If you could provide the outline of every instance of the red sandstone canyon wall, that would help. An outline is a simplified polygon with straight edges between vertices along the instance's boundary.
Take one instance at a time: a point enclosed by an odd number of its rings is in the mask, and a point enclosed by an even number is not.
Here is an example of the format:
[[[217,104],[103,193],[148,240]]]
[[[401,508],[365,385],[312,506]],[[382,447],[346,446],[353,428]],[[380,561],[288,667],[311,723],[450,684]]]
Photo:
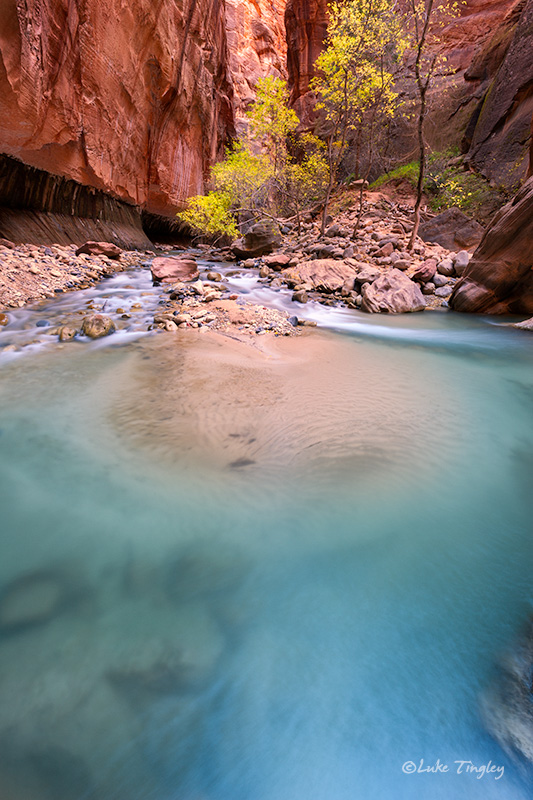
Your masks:
[[[285,0],[255,0],[251,2],[241,2],[237,0],[226,0],[226,26],[228,45],[230,70],[234,93],[234,106],[237,131],[240,136],[246,130],[246,110],[255,97],[255,87],[259,79],[270,75],[282,78],[287,78],[286,64],[287,54],[284,18],[285,8]]]
[[[286,0],[285,20],[287,43],[287,64],[292,103],[300,117],[305,121],[310,115],[313,101],[309,94],[309,83],[314,74],[314,62],[322,50],[326,36],[328,15],[327,10],[329,0]]]
[[[188,195],[201,191],[205,174],[233,129],[232,87],[228,74],[224,0],[127,0],[4,0],[0,17],[0,151],[30,165],[95,188],[156,213],[165,214],[182,203]]]
[[[494,34],[480,50],[466,74],[466,78],[478,85],[479,103],[471,121],[467,134],[470,164],[494,183],[516,188],[528,172],[531,135],[531,116],[533,112],[533,0],[520,0],[496,29]]]

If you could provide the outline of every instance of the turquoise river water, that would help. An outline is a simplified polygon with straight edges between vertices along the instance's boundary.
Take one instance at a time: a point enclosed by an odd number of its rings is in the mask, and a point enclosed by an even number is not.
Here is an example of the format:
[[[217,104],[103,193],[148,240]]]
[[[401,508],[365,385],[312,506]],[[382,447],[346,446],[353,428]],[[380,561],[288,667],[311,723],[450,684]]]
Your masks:
[[[147,272],[126,274],[44,306],[20,310],[0,336],[0,345],[34,343],[0,357],[0,798],[11,800],[526,800],[533,790],[528,774],[489,736],[479,706],[499,661],[531,613],[533,550],[532,536],[533,352],[531,336],[491,321],[438,313],[385,318],[309,305],[296,311],[316,319],[323,329],[283,343],[287,354],[269,352],[262,369],[235,350],[228,357],[207,333],[143,335],[137,325],[100,343],[49,344],[38,320],[53,321],[88,300],[110,312],[138,301],[148,315],[160,300]],[[290,309],[288,295],[269,291],[250,275],[233,277],[233,287],[252,299]]]

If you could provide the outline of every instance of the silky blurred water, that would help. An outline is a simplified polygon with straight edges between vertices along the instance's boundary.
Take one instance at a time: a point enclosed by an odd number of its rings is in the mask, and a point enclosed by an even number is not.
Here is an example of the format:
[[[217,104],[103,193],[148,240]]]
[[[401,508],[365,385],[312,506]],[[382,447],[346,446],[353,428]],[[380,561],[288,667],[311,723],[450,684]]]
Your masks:
[[[529,335],[482,321],[442,314],[387,318],[316,308],[304,311],[337,332],[317,333],[321,361],[309,367],[274,365],[264,385],[251,367],[227,364],[212,373],[207,351],[161,336],[119,341],[120,347],[97,348],[75,344],[4,361],[0,369],[0,496],[2,556],[0,570],[0,797],[5,800],[416,800],[518,800],[532,796],[528,778],[482,727],[478,705],[500,656],[513,641],[531,610],[533,554],[531,473],[533,375]],[[31,605],[40,592],[57,592],[49,614],[39,617]],[[505,768],[487,775],[458,770],[458,761]],[[405,762],[421,766],[448,765],[448,772],[405,774]],[[234,391],[241,378],[250,389],[245,397]],[[18,615],[19,624],[6,624],[8,613]]]

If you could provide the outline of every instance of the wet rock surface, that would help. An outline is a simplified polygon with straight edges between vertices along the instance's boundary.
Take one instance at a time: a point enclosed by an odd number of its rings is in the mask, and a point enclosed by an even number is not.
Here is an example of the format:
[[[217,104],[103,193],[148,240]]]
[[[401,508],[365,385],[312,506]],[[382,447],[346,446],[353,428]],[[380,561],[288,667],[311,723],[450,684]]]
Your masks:
[[[96,314],[84,318],[82,323],[81,330],[84,335],[92,339],[98,339],[109,335],[115,332],[116,327],[113,321],[110,317]],[[63,327],[62,331],[63,335],[65,331]]]

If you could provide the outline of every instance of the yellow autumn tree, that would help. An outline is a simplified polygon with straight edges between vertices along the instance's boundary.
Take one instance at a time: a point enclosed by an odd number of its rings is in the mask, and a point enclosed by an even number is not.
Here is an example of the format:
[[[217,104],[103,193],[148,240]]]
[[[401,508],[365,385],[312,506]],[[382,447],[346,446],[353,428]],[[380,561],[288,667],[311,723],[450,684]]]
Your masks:
[[[321,134],[326,141],[329,178],[324,198],[322,229],[324,233],[330,198],[338,176],[339,168],[356,135],[365,132],[371,147],[377,125],[393,114],[396,107],[397,94],[394,90],[394,70],[407,44],[400,17],[392,0],[352,0],[348,2],[332,2],[330,11],[326,47],[315,63],[317,74],[311,85],[318,96],[317,109],[322,115]]]

